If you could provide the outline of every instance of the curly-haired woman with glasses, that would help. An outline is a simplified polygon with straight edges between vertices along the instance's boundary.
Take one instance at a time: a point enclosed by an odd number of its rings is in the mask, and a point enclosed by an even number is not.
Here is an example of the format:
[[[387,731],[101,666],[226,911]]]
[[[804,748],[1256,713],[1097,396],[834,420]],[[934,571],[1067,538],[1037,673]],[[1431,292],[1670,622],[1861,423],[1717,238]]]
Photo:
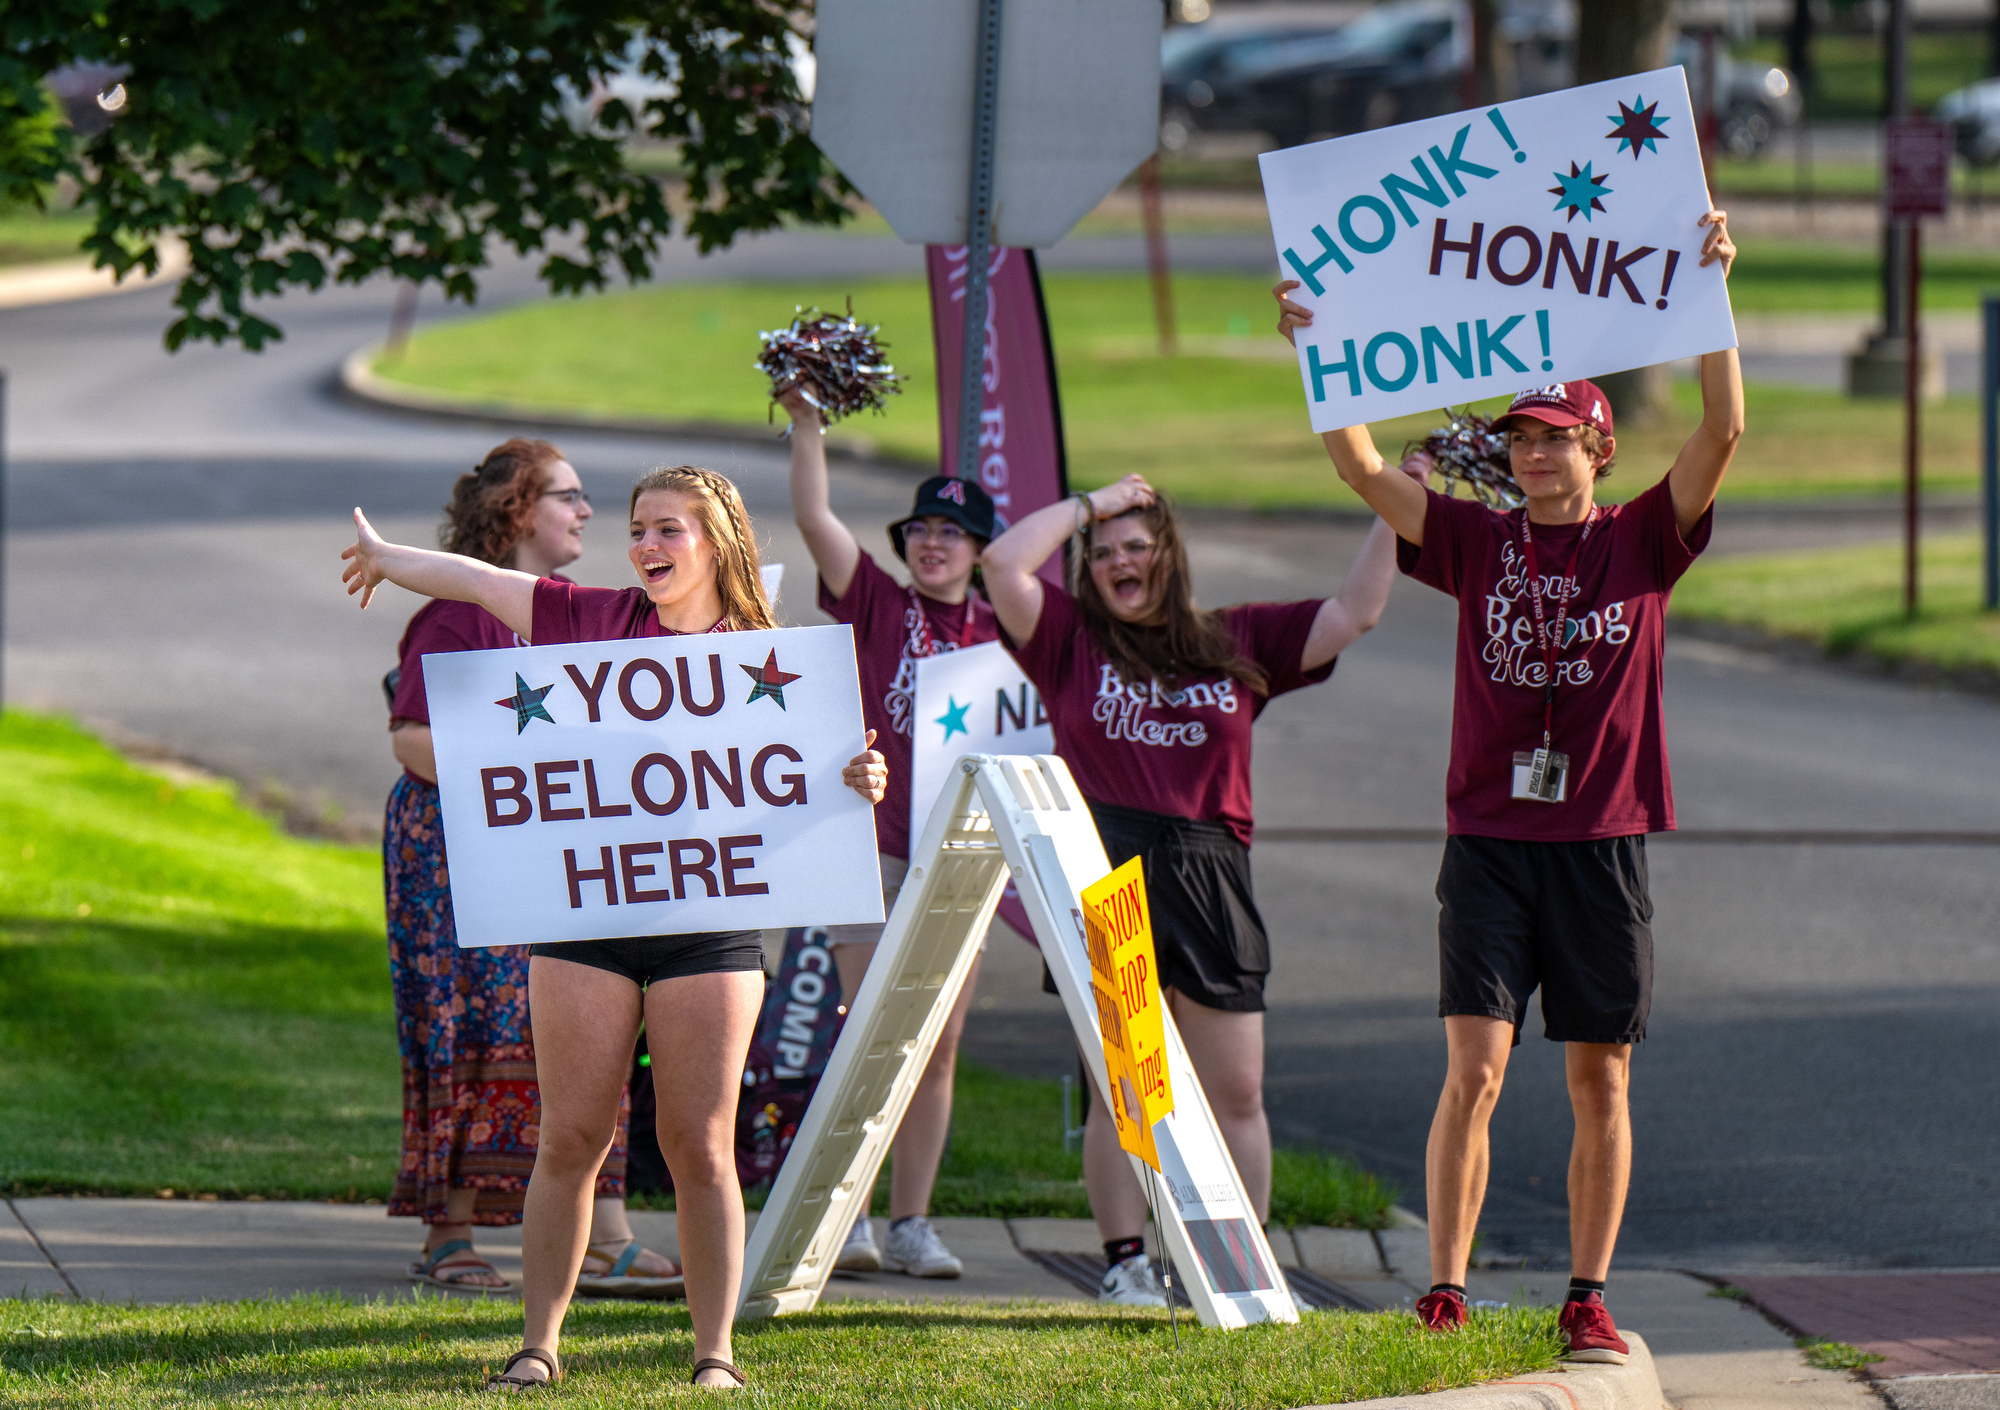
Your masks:
[[[390,747],[405,771],[391,790],[384,823],[384,873],[391,972],[403,1069],[403,1136],[399,1168],[388,1214],[421,1218],[428,1226],[423,1253],[410,1269],[412,1279],[460,1292],[500,1291],[508,1284],[473,1248],[473,1227],[519,1225],[542,1118],[528,1011],[528,951],[520,946],[459,949],[452,910],[422,659],[427,654],[517,646],[521,639],[496,617],[473,603],[434,599],[415,613],[398,647],[399,666],[390,678]],[[447,552],[565,582],[557,570],[578,558],[591,508],[576,471],[549,443],[514,438],[455,482],[438,541]],[[638,1246],[624,1209],[625,1128],[622,1113],[618,1135],[596,1180],[591,1246],[581,1279],[586,1290],[662,1293],[676,1287],[680,1270],[667,1258]]]

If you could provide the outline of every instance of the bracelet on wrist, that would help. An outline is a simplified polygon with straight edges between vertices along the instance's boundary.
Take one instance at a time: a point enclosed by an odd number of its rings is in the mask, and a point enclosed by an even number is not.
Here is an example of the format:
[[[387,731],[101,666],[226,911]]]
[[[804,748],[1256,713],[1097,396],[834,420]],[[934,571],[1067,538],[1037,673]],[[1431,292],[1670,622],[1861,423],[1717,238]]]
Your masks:
[[[1074,531],[1079,535],[1085,533],[1094,517],[1094,507],[1087,494],[1079,492],[1072,496],[1077,505],[1077,517]]]

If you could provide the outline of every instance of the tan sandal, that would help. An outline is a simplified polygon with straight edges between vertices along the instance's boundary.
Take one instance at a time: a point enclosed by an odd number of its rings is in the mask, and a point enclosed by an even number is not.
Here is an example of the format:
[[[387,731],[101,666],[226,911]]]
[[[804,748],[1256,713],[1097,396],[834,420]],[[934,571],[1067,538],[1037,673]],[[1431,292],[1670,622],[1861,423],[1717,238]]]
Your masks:
[[[733,1378],[739,1388],[747,1384],[747,1375],[731,1362],[717,1358],[702,1358],[694,1364],[690,1378],[691,1383],[698,1382],[698,1377],[703,1371],[713,1369],[721,1370]],[[714,1389],[725,1389],[729,1387],[704,1387]]]
[[[426,1249],[418,1260],[409,1266],[408,1275],[412,1281],[429,1284],[446,1290],[487,1295],[504,1294],[513,1287],[489,1262],[476,1254],[470,1241],[461,1239],[446,1242],[433,1249]],[[483,1271],[501,1279],[496,1286],[465,1281],[467,1276]]]
[[[645,1251],[637,1237],[623,1241],[622,1251],[615,1256],[599,1249],[618,1246],[619,1242],[614,1240],[590,1244],[585,1253],[586,1271],[580,1271],[575,1286],[576,1295],[589,1296],[670,1299],[686,1295],[684,1274],[658,1275],[630,1272],[633,1262]],[[602,1272],[587,1271],[589,1260],[598,1260],[605,1266]]]
[[[514,1393],[536,1390],[561,1381],[564,1376],[551,1354],[538,1348],[524,1348],[509,1358],[500,1373],[489,1378],[483,1387],[486,1392],[504,1391]],[[525,1360],[539,1361],[547,1370],[547,1378],[538,1380],[513,1374],[514,1368]]]

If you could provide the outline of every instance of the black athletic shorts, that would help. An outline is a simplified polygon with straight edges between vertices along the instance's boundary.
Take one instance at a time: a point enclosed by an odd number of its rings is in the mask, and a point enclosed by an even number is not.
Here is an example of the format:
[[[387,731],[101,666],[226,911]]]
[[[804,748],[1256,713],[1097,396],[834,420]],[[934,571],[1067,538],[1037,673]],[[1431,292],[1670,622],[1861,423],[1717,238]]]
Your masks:
[[[1643,835],[1574,842],[1535,842],[1457,835],[1448,837],[1438,881],[1441,988],[1440,1016],[1484,1015],[1513,1023],[1517,1043],[1529,996],[1540,986],[1546,1038],[1553,1041],[1622,1044],[1644,1040],[1650,1005],[1653,954],[1648,876]]]
[[[627,978],[642,988],[657,981],[716,973],[764,969],[764,955],[760,931],[746,930],[730,932],[705,932],[539,944],[531,946],[531,957],[563,960],[601,969]]]
[[[1264,984],[1270,965],[1269,941],[1253,895],[1249,850],[1225,824],[1187,819],[1093,802],[1090,807],[1109,860],[1114,868],[1136,855],[1142,858],[1161,986],[1173,988],[1202,1006],[1230,1012],[1264,1012]],[[1057,992],[1045,970],[1044,990]]]

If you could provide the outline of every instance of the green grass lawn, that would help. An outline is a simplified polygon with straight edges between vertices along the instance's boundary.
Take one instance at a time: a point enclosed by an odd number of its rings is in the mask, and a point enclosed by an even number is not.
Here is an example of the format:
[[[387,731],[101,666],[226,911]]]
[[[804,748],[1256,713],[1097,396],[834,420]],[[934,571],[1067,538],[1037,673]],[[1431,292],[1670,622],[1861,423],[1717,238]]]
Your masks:
[[[908,380],[886,414],[850,419],[835,431],[914,461],[936,462],[936,394],[926,288],[917,279],[860,279],[814,283],[690,283],[528,305],[421,330],[402,360],[377,368],[390,380],[446,392],[484,404],[755,426],[765,424],[768,385],[753,365],[758,331],[783,324],[799,304],[840,308],[851,294],[858,317],[881,325],[891,359]],[[1174,280],[1184,356],[1158,356],[1148,282],[1142,274],[1059,274],[1044,281],[1058,360],[1072,482],[1088,489],[1137,470],[1192,504],[1358,507],[1309,429],[1296,367],[1273,333],[1268,283],[1257,276],[1190,274]],[[1835,392],[1755,385],[1749,391],[1749,432],[1723,492],[1729,498],[1892,492],[1899,480],[1901,412],[1895,401],[1851,402]],[[1873,307],[1872,261],[1865,251],[1776,242],[1751,248],[1732,285],[1738,310],[1791,311]],[[1691,384],[1678,387],[1675,415],[1621,436],[1622,471],[1605,484],[1609,498],[1628,497],[1662,474],[1699,415],[1698,393]],[[1958,396],[1925,412],[1926,481],[1937,488],[1967,489],[1975,480],[1979,424],[1974,399]],[[1930,290],[1939,307],[1970,308],[1987,282],[2000,283],[2000,257],[1945,257]],[[1439,423],[1433,413],[1377,425],[1377,442],[1391,450]]]
[[[1892,662],[1917,661],[1947,669],[2000,670],[2000,614],[1981,609],[1982,542],[1976,534],[1932,536],[1924,541],[1920,558],[1920,614],[1912,621],[1902,611],[1903,560],[1901,543],[1868,545],[1801,554],[1715,558],[1698,561],[1675,591],[1672,608],[1674,616],[1750,627],[1811,642],[1834,654],[1866,653]]]
[[[78,244],[91,227],[93,219],[89,214],[72,210],[41,213],[31,211],[11,210],[0,213],[0,266],[78,257],[82,254]]]
[[[1424,1332],[1410,1314],[1308,1314],[1295,1326],[1265,1325],[1232,1332],[1203,1329],[1183,1316],[1178,1352],[1164,1312],[1069,1303],[870,1303],[826,1303],[813,1312],[737,1327],[734,1356],[750,1377],[750,1404],[788,1407],[1160,1407],[1198,1405],[1250,1410],[1413,1394],[1549,1368],[1560,1354],[1552,1310],[1477,1311],[1465,1331],[1447,1338]],[[25,1410],[62,1407],[298,1406],[336,1403],[416,1408],[480,1403],[474,1388],[519,1345],[518,1306],[434,1297],[374,1303],[306,1298],[172,1308],[0,1300],[0,1402]],[[693,1341],[684,1306],[577,1304],[565,1322],[565,1384],[544,1395],[558,1404],[612,1407],[713,1401],[687,1384]]]
[[[1810,116],[1818,121],[1873,122],[1882,117],[1884,96],[1884,38],[1871,34],[1821,32],[1815,37],[1813,59],[1817,77],[1807,100]],[[1947,93],[1988,77],[1989,41],[1982,28],[1952,32],[1915,32],[1910,35],[1908,56],[1911,102],[1919,109],[1928,109]],[[1731,47],[1734,55],[1770,64],[1787,63],[1783,38],[1775,35]],[[1691,71],[1690,87],[1699,81]]]
[[[400,1129],[400,1078],[384,938],[378,851],[289,838],[221,785],[186,786],[132,764],[68,723],[9,710],[0,726],[0,1018],[0,1192],[354,1199],[386,1200],[393,1180]],[[1078,1155],[1062,1150],[1059,1086],[960,1063],[956,1119],[934,1206],[938,1214],[1088,1216]],[[1345,1161],[1316,1152],[1279,1153],[1273,1214],[1279,1222],[1384,1227],[1396,1191]]]

